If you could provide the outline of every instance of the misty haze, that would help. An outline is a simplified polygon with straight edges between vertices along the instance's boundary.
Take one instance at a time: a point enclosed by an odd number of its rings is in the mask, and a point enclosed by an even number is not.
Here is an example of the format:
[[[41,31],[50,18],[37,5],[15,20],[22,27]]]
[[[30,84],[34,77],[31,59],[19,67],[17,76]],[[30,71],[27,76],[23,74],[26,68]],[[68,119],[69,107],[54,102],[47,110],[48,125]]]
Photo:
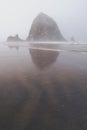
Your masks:
[[[0,130],[87,130],[87,0],[50,0],[35,0],[4,0],[0,2]]]

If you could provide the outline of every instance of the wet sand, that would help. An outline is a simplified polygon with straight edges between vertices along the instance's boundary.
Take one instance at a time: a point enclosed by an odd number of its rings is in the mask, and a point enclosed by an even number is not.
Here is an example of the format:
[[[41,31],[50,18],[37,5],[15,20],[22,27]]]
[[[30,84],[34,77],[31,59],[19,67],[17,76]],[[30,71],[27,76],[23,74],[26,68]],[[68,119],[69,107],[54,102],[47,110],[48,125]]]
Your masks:
[[[82,55],[81,53],[72,52],[69,51],[65,52],[59,51],[43,50],[33,49],[28,47],[24,48],[25,47],[20,47],[18,48],[14,46],[14,48],[9,47],[5,46],[3,47],[2,45],[2,49],[0,51],[0,107],[0,129],[3,130],[86,130],[87,128],[87,54]]]

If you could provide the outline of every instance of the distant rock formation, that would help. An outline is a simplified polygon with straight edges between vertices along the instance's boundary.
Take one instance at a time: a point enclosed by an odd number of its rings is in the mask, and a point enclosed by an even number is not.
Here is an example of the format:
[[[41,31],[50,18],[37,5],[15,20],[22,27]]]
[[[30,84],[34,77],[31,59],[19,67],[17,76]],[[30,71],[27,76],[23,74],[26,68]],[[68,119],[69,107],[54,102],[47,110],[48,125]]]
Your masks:
[[[72,36],[70,40],[74,42],[75,40],[76,39]]]
[[[19,37],[18,35],[14,36],[9,36],[7,39],[7,41],[22,41]]]
[[[35,19],[33,23],[28,37],[27,40],[32,41],[65,41],[65,39],[62,35],[55,21],[50,17],[43,13],[40,13]]]

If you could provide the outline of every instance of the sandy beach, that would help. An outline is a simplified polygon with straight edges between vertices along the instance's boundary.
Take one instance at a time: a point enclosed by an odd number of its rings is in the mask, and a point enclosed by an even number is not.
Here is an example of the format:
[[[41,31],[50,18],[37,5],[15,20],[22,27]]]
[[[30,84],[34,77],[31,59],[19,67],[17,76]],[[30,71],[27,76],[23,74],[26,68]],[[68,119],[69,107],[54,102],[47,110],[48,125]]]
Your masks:
[[[26,46],[17,45],[1,44],[0,47],[0,129],[3,130],[86,130],[87,128],[87,60],[86,45],[73,45],[69,45],[65,46],[65,45],[50,46],[44,47],[35,45],[31,46],[26,45]]]

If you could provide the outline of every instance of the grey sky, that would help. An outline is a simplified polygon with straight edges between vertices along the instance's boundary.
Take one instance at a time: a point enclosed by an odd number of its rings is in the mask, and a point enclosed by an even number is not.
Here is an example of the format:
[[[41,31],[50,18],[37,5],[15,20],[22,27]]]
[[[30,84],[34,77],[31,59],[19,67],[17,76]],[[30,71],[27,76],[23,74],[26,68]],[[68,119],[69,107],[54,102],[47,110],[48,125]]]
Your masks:
[[[87,0],[0,0],[0,40],[6,40],[6,38],[10,35],[12,35],[19,34],[19,35],[22,39],[26,39],[27,36],[33,20],[40,12],[43,12],[54,18],[54,19],[57,23],[61,31],[66,39],[69,39],[72,35],[75,36],[76,40],[87,41]]]

